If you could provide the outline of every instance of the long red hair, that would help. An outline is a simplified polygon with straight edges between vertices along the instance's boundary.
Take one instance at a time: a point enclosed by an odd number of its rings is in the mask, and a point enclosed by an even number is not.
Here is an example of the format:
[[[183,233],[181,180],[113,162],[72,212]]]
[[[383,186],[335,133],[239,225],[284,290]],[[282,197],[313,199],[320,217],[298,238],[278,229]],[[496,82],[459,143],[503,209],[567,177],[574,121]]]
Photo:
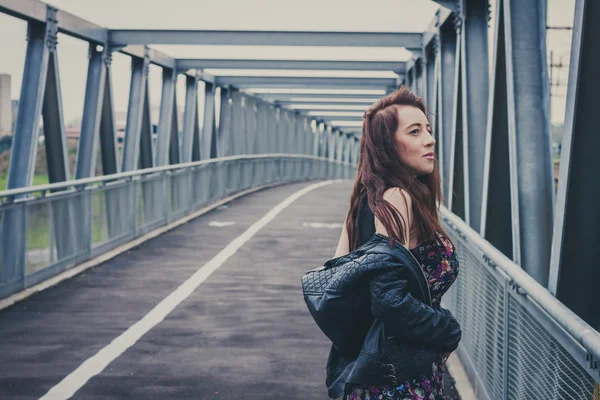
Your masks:
[[[359,243],[358,232],[358,213],[361,196],[366,193],[371,210],[387,230],[391,247],[394,240],[405,244],[406,234],[405,230],[406,224],[393,205],[383,199],[384,192],[390,188],[404,189],[412,199],[412,211],[415,231],[420,242],[430,239],[439,242],[436,232],[437,230],[449,239],[438,219],[438,205],[443,202],[439,169],[437,158],[434,162],[434,169],[431,174],[418,176],[402,162],[394,137],[399,125],[398,106],[412,106],[418,108],[427,116],[427,108],[423,99],[403,86],[398,90],[381,99],[365,112],[360,143],[360,156],[346,224],[348,234],[350,251],[356,249]]]

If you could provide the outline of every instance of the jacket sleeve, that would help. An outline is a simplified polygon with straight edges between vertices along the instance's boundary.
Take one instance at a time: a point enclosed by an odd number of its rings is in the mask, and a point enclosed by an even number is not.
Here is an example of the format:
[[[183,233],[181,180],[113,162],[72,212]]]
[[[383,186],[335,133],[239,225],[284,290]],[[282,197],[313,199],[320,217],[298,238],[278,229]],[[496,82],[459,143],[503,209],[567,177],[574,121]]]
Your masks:
[[[460,325],[449,310],[430,306],[412,296],[408,289],[408,283],[399,270],[388,270],[373,277],[370,283],[371,311],[374,317],[382,321],[387,332],[391,335],[405,337],[421,343],[437,347],[440,352],[453,352],[457,347],[462,335]]]

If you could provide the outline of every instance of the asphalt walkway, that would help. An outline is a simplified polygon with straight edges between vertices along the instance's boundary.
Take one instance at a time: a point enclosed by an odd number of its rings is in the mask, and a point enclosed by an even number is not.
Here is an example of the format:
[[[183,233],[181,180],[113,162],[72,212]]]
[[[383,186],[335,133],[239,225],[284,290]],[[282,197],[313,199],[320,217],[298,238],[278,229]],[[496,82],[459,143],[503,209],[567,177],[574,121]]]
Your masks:
[[[76,399],[327,399],[324,377],[329,342],[312,321],[302,298],[300,276],[333,256],[349,200],[351,182],[338,182],[312,190],[297,199],[240,246],[194,290],[153,326],[144,328],[138,322],[155,312],[155,307],[204,268],[253,225],[288,197],[313,183],[287,185],[257,192],[235,200],[161,236],[0,312],[0,399],[36,399],[66,385],[72,387]],[[137,336],[122,353],[114,350],[121,343],[126,331]],[[108,360],[105,369],[93,371],[99,356]]]

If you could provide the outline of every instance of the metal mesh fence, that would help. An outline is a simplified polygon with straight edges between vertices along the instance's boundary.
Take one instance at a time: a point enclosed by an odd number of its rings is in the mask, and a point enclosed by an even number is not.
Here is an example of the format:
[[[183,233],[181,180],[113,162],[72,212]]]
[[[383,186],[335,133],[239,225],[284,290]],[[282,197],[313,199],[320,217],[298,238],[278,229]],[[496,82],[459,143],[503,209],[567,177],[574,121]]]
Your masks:
[[[462,228],[444,218],[444,227],[456,246],[460,264],[458,279],[444,296],[443,305],[450,309],[462,325],[463,335],[458,352],[479,399],[578,399],[599,399],[598,388],[598,370],[591,367],[588,361],[590,356],[577,340],[572,336],[534,300],[514,284],[514,280],[505,272],[516,265],[502,271],[487,253],[476,243],[461,232]]]

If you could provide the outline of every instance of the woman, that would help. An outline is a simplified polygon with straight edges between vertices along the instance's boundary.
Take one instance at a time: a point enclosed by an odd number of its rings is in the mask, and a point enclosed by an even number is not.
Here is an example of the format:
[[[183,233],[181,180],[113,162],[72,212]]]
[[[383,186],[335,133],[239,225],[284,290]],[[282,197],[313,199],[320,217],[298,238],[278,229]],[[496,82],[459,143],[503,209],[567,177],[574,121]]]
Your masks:
[[[434,153],[435,140],[432,136],[426,108],[423,100],[404,87],[375,103],[365,114],[360,145],[360,161],[352,195],[350,210],[336,252],[336,257],[349,253],[366,243],[376,233],[394,240],[404,245],[418,261],[425,275],[431,296],[431,307],[440,308],[440,299],[457,277],[459,266],[455,248],[440,224],[437,209],[442,200],[438,165]],[[439,353],[432,366],[432,374],[428,376],[422,375],[394,385],[347,384],[344,399],[352,400],[363,399],[436,399],[443,398],[442,366],[450,353]]]

